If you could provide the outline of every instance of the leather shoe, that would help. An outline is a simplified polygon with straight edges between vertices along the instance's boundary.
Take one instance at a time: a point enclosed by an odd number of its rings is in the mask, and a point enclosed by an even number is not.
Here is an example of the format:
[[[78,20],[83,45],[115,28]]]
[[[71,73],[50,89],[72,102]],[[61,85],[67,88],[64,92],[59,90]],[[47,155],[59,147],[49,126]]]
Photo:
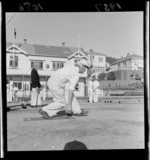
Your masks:
[[[51,117],[46,113],[48,112],[46,112],[41,109],[39,111],[40,116],[41,115],[46,119],[50,119]]]
[[[65,114],[68,116],[72,116],[72,111],[71,110],[67,110],[66,112],[65,110]]]
[[[83,111],[85,110],[81,109],[81,113],[77,114],[72,113],[74,114],[71,115],[76,116],[85,116],[90,112],[86,111]]]

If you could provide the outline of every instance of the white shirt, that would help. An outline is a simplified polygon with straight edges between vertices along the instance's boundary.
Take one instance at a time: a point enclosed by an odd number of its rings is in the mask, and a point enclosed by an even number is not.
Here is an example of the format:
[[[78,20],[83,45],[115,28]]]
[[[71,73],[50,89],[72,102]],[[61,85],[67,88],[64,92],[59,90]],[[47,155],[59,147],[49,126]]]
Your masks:
[[[94,90],[98,88],[99,87],[99,83],[96,79],[93,83],[93,88]]]
[[[89,80],[88,86],[90,90],[91,89],[93,88],[93,84],[92,80]]]
[[[71,66],[69,67],[65,67],[58,70],[54,73],[53,73],[52,77],[53,76],[57,77],[62,81],[60,82],[64,84],[69,83],[68,89],[73,90],[74,90],[75,87],[79,79],[79,68],[75,66]]]
[[[18,91],[18,88],[16,87],[14,87],[14,91]]]

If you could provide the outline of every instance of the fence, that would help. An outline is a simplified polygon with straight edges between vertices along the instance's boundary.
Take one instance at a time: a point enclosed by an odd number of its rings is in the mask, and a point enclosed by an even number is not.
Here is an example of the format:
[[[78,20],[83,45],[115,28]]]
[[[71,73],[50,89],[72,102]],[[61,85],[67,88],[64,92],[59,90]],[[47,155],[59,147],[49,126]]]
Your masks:
[[[100,81],[100,85],[101,89],[135,89],[135,87],[130,86],[133,84],[141,85],[141,81],[139,80],[111,80],[109,81]]]

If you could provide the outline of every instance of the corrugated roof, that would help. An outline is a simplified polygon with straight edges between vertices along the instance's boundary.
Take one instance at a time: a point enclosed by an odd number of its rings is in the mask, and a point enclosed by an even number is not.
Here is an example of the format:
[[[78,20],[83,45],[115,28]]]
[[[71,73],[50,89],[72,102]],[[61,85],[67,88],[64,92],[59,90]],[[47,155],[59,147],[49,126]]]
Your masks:
[[[143,59],[143,57],[135,54],[130,54],[132,55],[127,55],[127,56],[116,61],[111,64],[111,66],[117,64],[118,63],[122,63],[120,62],[126,61],[132,59],[138,59],[136,58],[140,59]]]
[[[72,54],[78,50],[78,48],[73,47],[69,47],[55,46],[42,45],[36,44],[20,43],[15,43],[16,47],[17,46],[28,53],[30,55],[34,55],[49,56],[62,57],[66,58],[70,56]],[[8,42],[7,42],[6,46],[7,48],[14,43]],[[83,50],[85,49],[81,48],[80,49],[87,57],[87,55],[88,53]]]

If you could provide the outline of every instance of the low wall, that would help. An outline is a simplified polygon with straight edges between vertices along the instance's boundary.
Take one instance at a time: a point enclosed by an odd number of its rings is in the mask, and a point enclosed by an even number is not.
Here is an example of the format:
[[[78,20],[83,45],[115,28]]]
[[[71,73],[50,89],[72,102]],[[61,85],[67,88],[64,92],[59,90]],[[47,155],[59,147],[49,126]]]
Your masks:
[[[131,89],[132,87],[128,85],[135,84],[133,83],[141,84],[141,81],[139,80],[111,80],[109,81],[100,81],[100,87],[103,89],[108,89],[108,88],[112,89],[127,88]]]

